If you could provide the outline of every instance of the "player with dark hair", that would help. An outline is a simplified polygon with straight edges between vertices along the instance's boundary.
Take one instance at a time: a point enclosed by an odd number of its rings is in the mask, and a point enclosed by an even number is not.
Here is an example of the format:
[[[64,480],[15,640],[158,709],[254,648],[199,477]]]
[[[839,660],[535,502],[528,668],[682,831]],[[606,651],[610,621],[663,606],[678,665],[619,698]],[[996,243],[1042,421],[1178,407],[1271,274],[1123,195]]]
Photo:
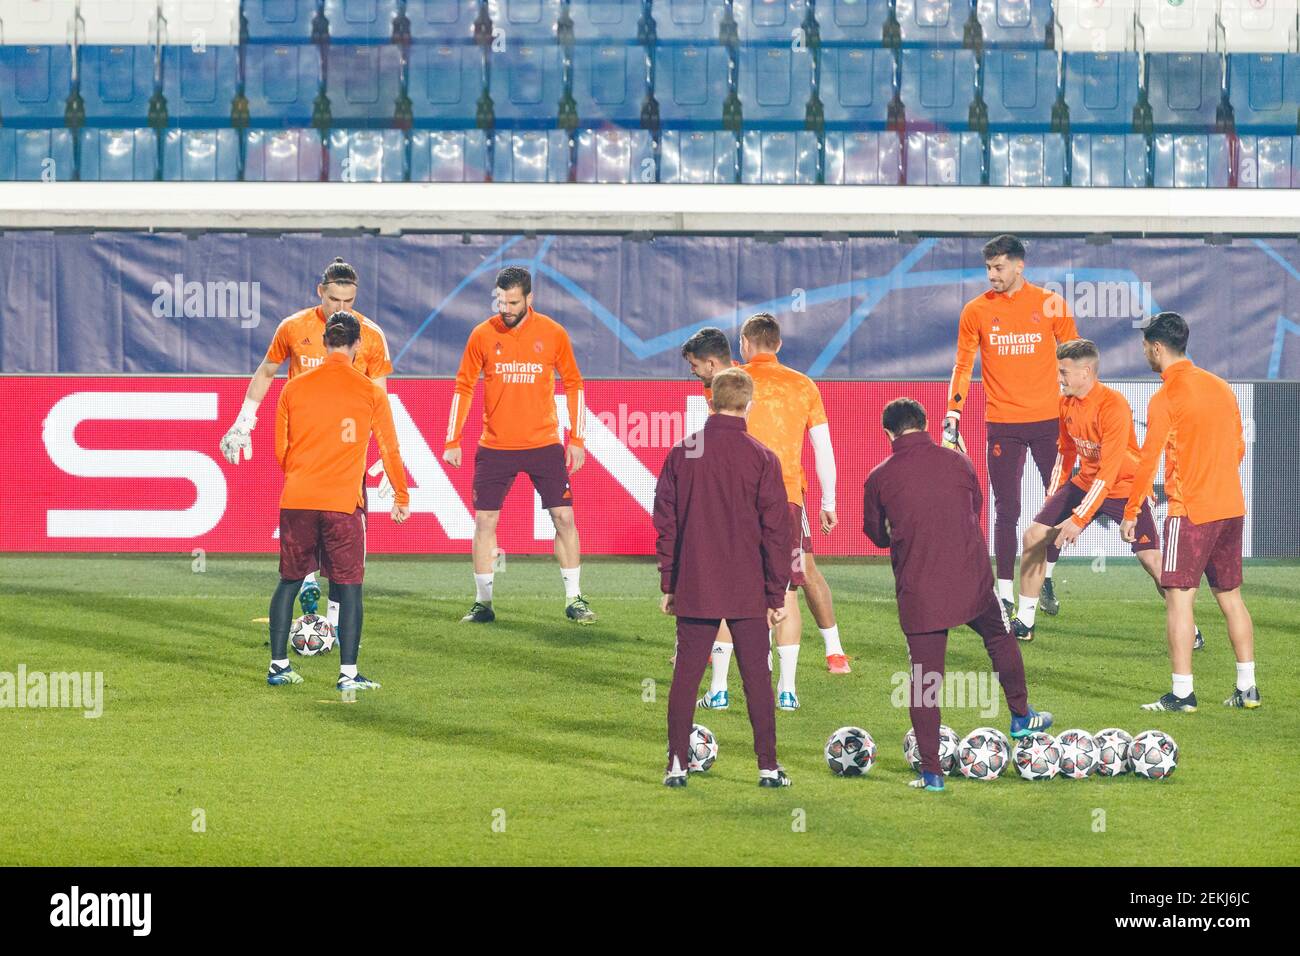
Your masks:
[[[910,785],[932,791],[945,789],[939,761],[940,710],[936,702],[944,673],[948,629],[966,624],[981,635],[1011,712],[1010,734],[1015,739],[1050,727],[1053,717],[1029,707],[1022,657],[994,588],[981,521],[983,498],[975,471],[967,457],[936,445],[926,431],[927,417],[921,405],[910,398],[897,398],[885,406],[881,422],[892,444],[892,454],[870,472],[864,487],[863,531],[875,545],[889,549],[896,583],[899,620],[906,637],[911,663],[910,712],[921,758],[921,776]]]
[[[699,379],[706,389],[706,396],[710,394],[713,378],[717,373],[734,366],[730,344],[725,332],[715,327],[705,327],[693,334],[681,347],[681,354],[688,363],[693,374]]]
[[[251,433],[257,422],[256,414],[283,362],[289,361],[288,376],[290,380],[323,364],[327,353],[324,337],[327,316],[342,312],[351,313],[358,321],[362,332],[354,361],[356,368],[384,388],[386,378],[393,370],[385,336],[377,324],[352,308],[357,294],[358,277],[354,268],[337,256],[325,269],[316,288],[320,303],[291,315],[280,322],[263,361],[255,371],[236,421],[221,440],[220,447],[223,455],[232,466],[252,457]],[[304,613],[316,613],[320,593],[314,569],[304,579],[299,599]],[[381,477],[380,497],[391,497],[393,486],[379,459],[368,474]],[[330,596],[327,606],[327,615],[331,625],[338,626],[339,604]]]
[[[286,655],[294,599],[306,574],[322,568],[339,603],[340,674],[336,686],[341,691],[378,689],[380,685],[359,674],[357,664],[362,624],[362,588],[366,550],[365,463],[370,436],[373,432],[396,495],[390,516],[400,525],[409,515],[409,494],[386,391],[354,366],[362,340],[362,324],[352,313],[340,312],[331,315],[322,334],[327,353],[319,367],[286,383],[278,400],[275,439],[276,457],[286,476],[280,499],[280,581],[270,603],[271,662],[266,681],[271,686],[302,683],[304,679],[292,670]]]
[[[995,510],[994,539],[998,593],[1009,615],[1014,612],[1013,585],[1021,504],[1021,483],[1026,451],[1031,455],[1047,487],[1056,452],[1059,392],[1056,379],[1056,346],[1080,336],[1063,298],[1023,279],[1025,247],[1017,237],[1001,234],[982,247],[990,289],[967,303],[961,312],[955,362],[943,432],[943,446],[965,450],[958,426],[969,390],[975,357],[979,354],[986,397],[987,463]],[[1060,551],[1051,545],[1041,603],[1046,614],[1057,614],[1060,606],[1052,584],[1052,568]]]
[[[483,430],[475,456],[473,484],[475,527],[472,549],[476,600],[461,622],[489,623],[495,620],[493,605],[494,570],[500,509],[519,472],[526,472],[557,530],[554,548],[566,594],[565,616],[584,626],[597,619],[580,590],[580,543],[575,523],[569,475],[580,469],[585,459],[585,411],[582,379],[567,331],[550,317],[534,311],[531,275],[525,268],[507,267],[499,271],[495,285],[499,312],[471,331],[456,377],[443,460],[455,468],[462,464],[461,438],[480,373],[484,381],[485,406]],[[558,371],[567,401],[570,426],[567,450],[562,443],[555,403],[555,379]]]
[[[1139,532],[1138,516],[1151,491],[1162,454],[1165,462],[1165,490],[1169,504],[1165,521],[1160,582],[1166,593],[1166,629],[1172,672],[1172,690],[1153,703],[1143,705],[1144,710],[1193,712],[1197,709],[1192,672],[1192,654],[1196,632],[1192,608],[1203,575],[1208,581],[1225,620],[1237,663],[1235,687],[1225,706],[1252,709],[1261,705],[1255,675],[1253,622],[1241,595],[1243,533],[1245,506],[1239,471],[1246,447],[1240,410],[1231,387],[1222,379],[1194,365],[1185,353],[1190,330],[1180,314],[1162,311],[1143,329],[1143,351],[1152,370],[1160,373],[1163,383],[1148,403],[1147,432],[1120,528],[1125,539],[1132,542]]]

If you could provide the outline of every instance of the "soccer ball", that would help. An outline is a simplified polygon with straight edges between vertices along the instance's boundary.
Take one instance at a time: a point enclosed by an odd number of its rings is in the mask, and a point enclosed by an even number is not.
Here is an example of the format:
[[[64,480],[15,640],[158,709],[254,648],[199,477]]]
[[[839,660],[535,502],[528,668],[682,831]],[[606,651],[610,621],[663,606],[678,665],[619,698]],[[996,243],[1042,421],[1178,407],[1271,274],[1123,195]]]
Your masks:
[[[847,726],[836,730],[829,739],[825,747],[825,757],[832,772],[839,776],[855,776],[867,774],[874,764],[876,753],[876,746],[870,734],[862,728]]]
[[[1001,732],[993,728],[983,727],[972,731],[960,742],[957,753],[957,764],[960,771],[965,777],[975,780],[994,780],[1003,772],[1009,759],[1010,749],[1005,737]]]
[[[1138,734],[1133,740],[1130,751],[1132,768],[1136,775],[1152,779],[1165,779],[1173,775],[1177,765],[1178,755],[1178,746],[1172,737],[1160,730],[1149,730]]]
[[[688,772],[705,772],[714,764],[718,754],[718,745],[716,737],[709,729],[701,725],[695,724],[692,729],[688,744]]]
[[[1074,779],[1083,779],[1097,771],[1099,762],[1094,738],[1084,730],[1078,729],[1065,730],[1055,738],[1060,752],[1059,766],[1062,775]]]
[[[1018,771],[1022,777],[1028,780],[1050,779],[1060,773],[1060,749],[1055,739],[1049,734],[1041,732],[1035,732],[1019,739],[1015,745],[1014,761]]]
[[[296,652],[303,656],[313,656],[331,651],[335,643],[335,632],[327,619],[315,614],[305,614],[294,621],[290,628],[289,643]]]
[[[1104,776],[1118,776],[1132,769],[1130,753],[1133,739],[1127,732],[1119,728],[1107,728],[1097,733],[1093,738],[1097,748],[1097,774]]]
[[[939,732],[939,755],[941,772],[945,775],[951,775],[957,768],[957,755],[960,739],[948,725],[941,725]],[[921,759],[914,729],[910,727],[903,740],[904,755],[914,771],[921,772]]]

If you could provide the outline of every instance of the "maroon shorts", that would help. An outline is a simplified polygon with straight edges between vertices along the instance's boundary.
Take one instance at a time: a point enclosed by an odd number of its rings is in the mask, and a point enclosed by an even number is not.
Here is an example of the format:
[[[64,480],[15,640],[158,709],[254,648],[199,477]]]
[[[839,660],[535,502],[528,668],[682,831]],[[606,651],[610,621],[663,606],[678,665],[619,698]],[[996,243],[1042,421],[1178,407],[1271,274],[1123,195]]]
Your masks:
[[[1069,480],[1065,485],[1049,498],[1035,518],[1036,523],[1054,527],[1065,521],[1086,497],[1086,492]],[[1159,537],[1148,501],[1144,501],[1137,516],[1135,531],[1136,537],[1130,548],[1133,553],[1160,548]],[[1093,520],[1099,515],[1105,515],[1117,524],[1122,523],[1127,501],[1125,497],[1105,498],[1094,514]]]
[[[280,509],[280,577],[286,580],[299,580],[319,570],[334,584],[363,584],[366,547],[366,520],[364,510],[358,508],[351,513],[303,509]]]
[[[542,506],[547,509],[572,505],[573,501],[565,459],[564,447],[558,443],[537,448],[517,450],[501,450],[478,446],[475,456],[475,471],[473,481],[473,504],[477,511],[498,511],[519,472],[526,471],[541,499]]]
[[[1166,517],[1161,582],[1162,587],[1197,588],[1203,574],[1213,589],[1231,590],[1241,586],[1243,579],[1242,560],[1243,516],[1215,520],[1197,525],[1184,515]]]
[[[789,503],[790,547],[792,562],[789,588],[793,590],[806,584],[804,561],[804,555],[813,553],[813,543],[805,509],[801,504]]]

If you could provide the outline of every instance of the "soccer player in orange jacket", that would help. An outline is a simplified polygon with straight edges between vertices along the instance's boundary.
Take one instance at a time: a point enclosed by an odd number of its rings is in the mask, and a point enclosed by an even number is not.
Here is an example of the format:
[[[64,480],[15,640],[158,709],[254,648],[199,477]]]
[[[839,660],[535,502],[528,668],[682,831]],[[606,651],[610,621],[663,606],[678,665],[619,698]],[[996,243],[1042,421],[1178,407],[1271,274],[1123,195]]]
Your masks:
[[[1240,411],[1233,390],[1223,379],[1195,366],[1185,354],[1189,333],[1186,321],[1176,312],[1161,312],[1143,329],[1144,353],[1152,370],[1160,373],[1164,383],[1149,402],[1147,432],[1120,531],[1128,541],[1136,538],[1139,509],[1151,493],[1162,453],[1165,461],[1165,490],[1169,504],[1164,531],[1161,583],[1167,594],[1167,638],[1172,669],[1172,690],[1142,709],[1157,711],[1196,711],[1191,662],[1195,630],[1192,610],[1202,576],[1206,577],[1225,619],[1236,662],[1236,685],[1225,706],[1252,709],[1261,705],[1255,675],[1253,622],[1241,595],[1245,502],[1239,470],[1246,449]]]
[[[327,317],[340,312],[348,312],[357,318],[361,327],[361,336],[353,363],[354,367],[385,389],[385,379],[393,370],[385,336],[377,324],[352,308],[357,294],[357,274],[354,268],[337,256],[324,270],[316,290],[321,303],[294,313],[281,321],[264,359],[250,381],[239,415],[219,444],[223,455],[232,466],[252,457],[251,433],[257,422],[257,411],[281,366],[288,360],[288,379],[323,365],[327,354],[324,333]],[[316,613],[320,590],[314,571],[305,576],[299,598],[304,613]],[[381,457],[368,473],[381,477],[380,497],[391,497],[393,485],[384,471]],[[327,605],[327,616],[333,626],[338,627],[339,604],[331,596]]]
[[[1071,545],[1099,513],[1121,524],[1140,456],[1131,408],[1122,394],[1098,381],[1100,354],[1095,342],[1079,339],[1059,345],[1057,353],[1061,389],[1058,452],[1045,504],[1026,531],[1021,558],[1019,607],[1010,627],[1020,641],[1033,640],[1038,596],[1042,587],[1048,547]],[[1160,583],[1159,536],[1149,504],[1145,500],[1136,514],[1136,533],[1131,550],[1151,577],[1162,597],[1166,594]],[[1079,474],[1071,477],[1076,460],[1080,462]]]
[[[566,592],[565,617],[580,624],[593,624],[597,618],[580,591],[580,552],[569,475],[580,469],[585,459],[585,415],[583,382],[567,331],[550,317],[534,311],[530,272],[517,266],[500,270],[495,284],[500,311],[476,327],[468,339],[456,378],[443,460],[455,468],[462,464],[461,437],[478,378],[484,376],[484,427],[476,453],[473,486],[475,529],[472,548],[476,600],[462,622],[487,623],[495,620],[493,605],[493,561],[497,551],[496,531],[502,504],[520,470],[528,474],[556,529],[554,548]],[[556,372],[562,380],[571,425],[567,450],[562,443],[555,403]]]
[[[994,547],[998,593],[1010,617],[1014,612],[1012,577],[1015,569],[1022,475],[1026,451],[1030,453],[1046,488],[1056,453],[1059,392],[1056,379],[1056,347],[1080,336],[1063,298],[1024,280],[1025,246],[1014,236],[1001,234],[982,247],[990,289],[966,304],[961,313],[956,355],[943,431],[943,445],[965,451],[958,424],[968,395],[975,357],[979,353],[986,396],[987,464],[995,510]],[[1045,613],[1056,614],[1060,607],[1051,582],[1052,568],[1060,552],[1052,546],[1041,601]]]

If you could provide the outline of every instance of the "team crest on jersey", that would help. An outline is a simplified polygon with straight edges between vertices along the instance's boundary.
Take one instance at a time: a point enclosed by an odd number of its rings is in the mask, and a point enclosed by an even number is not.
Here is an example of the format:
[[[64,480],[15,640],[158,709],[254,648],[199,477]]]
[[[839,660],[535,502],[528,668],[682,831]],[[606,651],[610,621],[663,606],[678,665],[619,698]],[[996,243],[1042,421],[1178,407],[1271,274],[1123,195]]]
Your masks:
[[[995,457],[1000,457],[1002,453],[1000,443],[995,443],[992,448],[992,452]]]
[[[502,355],[503,349],[501,342],[497,342],[495,348],[495,354],[498,356]]]
[[[539,340],[534,343],[534,351],[540,355],[543,351],[543,343]]]
[[[1031,315],[1031,320],[1035,323],[1041,323],[1041,315],[1037,312],[1033,312]]]

